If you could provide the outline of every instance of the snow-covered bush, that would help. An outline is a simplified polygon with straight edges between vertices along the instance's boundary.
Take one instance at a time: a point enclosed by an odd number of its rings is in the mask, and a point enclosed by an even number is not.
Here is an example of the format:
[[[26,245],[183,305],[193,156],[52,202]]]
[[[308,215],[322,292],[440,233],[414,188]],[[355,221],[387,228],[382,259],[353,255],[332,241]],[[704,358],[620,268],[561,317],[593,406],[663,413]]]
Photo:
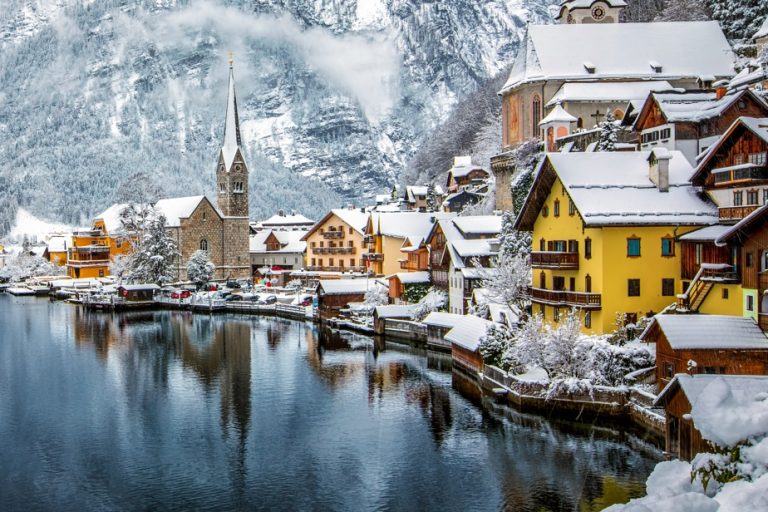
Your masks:
[[[208,252],[204,250],[196,250],[191,256],[187,264],[187,275],[189,280],[195,283],[198,289],[202,288],[205,285],[214,277],[215,266],[210,260]]]
[[[594,384],[601,385],[615,386],[623,384],[624,377],[629,373],[640,369],[652,367],[655,363],[655,359],[652,353],[644,346],[637,344],[629,344],[622,346],[612,344],[604,339],[593,337],[584,339],[582,344],[586,351],[589,359],[587,376]]]
[[[128,277],[130,271],[131,257],[126,255],[117,255],[112,258],[109,267],[110,275],[116,279],[118,285],[123,284],[124,280]]]
[[[404,301],[410,304],[414,304],[419,302],[423,298],[424,298],[430,289],[430,285],[427,283],[414,283],[410,284],[406,284],[404,287],[404,291],[402,297]]]
[[[362,309],[368,314],[372,315],[376,307],[381,305],[385,305],[389,303],[388,289],[377,283],[375,283],[369,287],[364,296],[363,307]]]
[[[500,325],[494,323],[488,327],[486,334],[480,339],[479,351],[482,356],[485,363],[491,365],[495,366],[509,372],[517,373],[521,373],[525,371],[525,367],[519,362],[513,352],[509,350],[514,342],[514,335],[507,327]]]
[[[495,303],[505,305],[514,310],[524,311],[529,301],[529,288],[531,284],[532,275],[530,261],[528,257],[521,255],[517,255],[500,259],[496,267],[490,268],[475,267],[479,269],[481,280],[481,286],[487,290],[487,301]]]
[[[411,315],[412,320],[417,321],[423,320],[429,313],[443,309],[447,302],[447,297],[446,292],[433,288],[419,301]]]
[[[65,268],[53,264],[44,258],[23,253],[9,259],[4,267],[0,268],[0,282],[20,282],[32,277],[43,276],[52,276],[64,274]]]

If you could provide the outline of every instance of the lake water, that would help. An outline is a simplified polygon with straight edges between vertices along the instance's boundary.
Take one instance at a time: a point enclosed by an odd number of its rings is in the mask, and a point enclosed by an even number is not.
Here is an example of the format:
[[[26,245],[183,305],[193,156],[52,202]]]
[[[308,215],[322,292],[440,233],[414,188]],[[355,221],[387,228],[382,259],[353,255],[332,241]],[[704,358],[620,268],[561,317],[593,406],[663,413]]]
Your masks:
[[[400,345],[375,346],[371,338],[349,334],[322,337],[311,323],[225,314],[212,316],[179,312],[89,313],[69,304],[0,294],[0,510],[351,510],[446,510],[591,511],[644,494],[644,481],[662,454],[656,447],[634,435],[599,426],[555,422],[482,401],[475,386],[450,371],[450,358]]]

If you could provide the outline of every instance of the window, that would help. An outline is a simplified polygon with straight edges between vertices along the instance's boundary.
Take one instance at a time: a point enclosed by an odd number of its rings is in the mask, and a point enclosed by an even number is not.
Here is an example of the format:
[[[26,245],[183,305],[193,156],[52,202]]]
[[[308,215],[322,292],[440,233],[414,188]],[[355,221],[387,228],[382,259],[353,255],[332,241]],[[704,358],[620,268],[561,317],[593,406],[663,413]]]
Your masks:
[[[323,267],[323,258],[319,258],[318,261],[320,267]]]
[[[205,221],[207,217],[206,212],[202,212],[202,220]]]
[[[356,261],[352,258],[350,258],[349,261],[349,266],[352,267],[354,266],[355,262]]]
[[[348,231],[349,235],[352,235],[353,233],[353,228],[351,227],[349,227]]]
[[[768,189],[763,189],[763,204],[768,204]]]
[[[350,240],[348,242],[348,247],[352,248],[354,245],[354,241]]]
[[[121,248],[122,246],[122,240],[121,238],[117,238],[116,241],[116,248]]]
[[[560,215],[560,203],[559,199],[557,199],[554,201],[554,205],[553,212],[554,217],[559,217]]]
[[[200,242],[199,246],[200,250],[207,251],[208,249],[208,242],[206,239],[202,239]]]
[[[754,296],[750,295],[746,295],[746,310],[750,312],[754,311]]]
[[[546,289],[546,274],[543,272],[541,272],[540,275],[540,280],[539,287],[542,289]]]
[[[316,260],[315,258],[311,258],[311,266],[316,266]]]
[[[734,191],[733,194],[733,205],[736,206],[742,206],[743,202],[743,195],[742,191]]]
[[[592,292],[592,282],[591,275],[587,274],[585,277],[585,292],[590,293]]]
[[[767,153],[764,152],[760,153],[753,153],[749,154],[749,162],[756,165],[763,166],[766,164],[766,154]]]
[[[641,254],[641,238],[632,237],[627,239],[627,257],[639,257]]]
[[[745,163],[746,158],[744,154],[735,154],[733,158],[733,165],[740,165]]]
[[[669,237],[665,237],[661,239],[661,255],[667,257],[674,256],[674,251],[675,247],[674,238]]]
[[[674,278],[662,278],[662,296],[674,296],[674,286],[675,282]]]
[[[547,205],[544,205],[542,209],[542,216],[546,218],[549,214],[549,209]]]
[[[320,241],[319,243],[319,247],[322,248],[324,247],[324,241]]]
[[[558,322],[559,320],[560,315],[559,313],[559,309],[558,307],[554,307],[554,310],[553,308],[554,313],[553,317],[555,322]]]
[[[568,243],[568,252],[571,253],[578,253],[578,241],[576,240],[569,240]]]
[[[592,240],[588,237],[585,241],[584,247],[585,251],[585,259],[591,259],[592,249]]]
[[[586,311],[584,315],[584,326],[587,328],[591,328],[591,311]]]
[[[576,209],[575,205],[573,201],[569,199],[569,215],[571,216],[575,215]]]
[[[329,266],[334,266],[334,258],[329,258]]]
[[[628,296],[633,297],[640,297],[640,279],[628,279]]]
[[[576,291],[576,281],[575,277],[570,277],[569,280],[569,290],[573,292],[574,291]]]
[[[534,95],[532,102],[532,133],[535,134],[539,133],[539,123],[541,120],[541,99],[538,95]]]
[[[663,366],[663,376],[666,378],[673,378],[674,376],[674,367],[673,363],[669,362],[665,362]]]
[[[696,265],[700,265],[702,261],[702,259],[703,247],[701,243],[697,243],[695,246],[695,263]]]
[[[99,277],[104,277],[104,269],[99,269]]]
[[[226,183],[222,182],[221,184],[220,182],[220,193],[226,193]]]
[[[753,253],[749,252],[748,251],[745,255],[745,266],[748,267],[752,267],[753,265]]]
[[[757,205],[758,203],[758,191],[756,190],[749,190],[746,197],[747,201],[747,205]]]
[[[565,278],[561,276],[553,276],[553,290],[558,291],[564,291],[565,289]]]
[[[551,250],[555,252],[566,252],[567,250],[567,242],[564,240],[556,240],[550,242],[551,246]]]
[[[544,238],[542,238],[541,240],[540,238],[539,249],[542,253],[543,252],[546,250],[546,242]]]
[[[727,300],[729,297],[729,291],[727,288],[723,288],[722,291],[722,298],[723,300]]]
[[[238,193],[242,193],[243,191],[243,182],[241,181],[235,181],[233,184],[233,192]]]
[[[313,250],[316,246],[316,242],[312,241],[314,242],[311,242],[311,248],[313,248]]]

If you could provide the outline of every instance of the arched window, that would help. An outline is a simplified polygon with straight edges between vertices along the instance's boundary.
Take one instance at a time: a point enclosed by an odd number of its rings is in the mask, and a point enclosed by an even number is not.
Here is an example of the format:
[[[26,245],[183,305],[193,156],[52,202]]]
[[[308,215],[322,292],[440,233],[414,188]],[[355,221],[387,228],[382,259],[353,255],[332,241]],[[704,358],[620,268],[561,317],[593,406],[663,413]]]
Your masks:
[[[539,123],[541,120],[541,99],[536,93],[532,100],[532,134],[540,134]]]
[[[200,242],[199,246],[200,250],[207,251],[208,249],[208,242],[206,239],[202,239]]]

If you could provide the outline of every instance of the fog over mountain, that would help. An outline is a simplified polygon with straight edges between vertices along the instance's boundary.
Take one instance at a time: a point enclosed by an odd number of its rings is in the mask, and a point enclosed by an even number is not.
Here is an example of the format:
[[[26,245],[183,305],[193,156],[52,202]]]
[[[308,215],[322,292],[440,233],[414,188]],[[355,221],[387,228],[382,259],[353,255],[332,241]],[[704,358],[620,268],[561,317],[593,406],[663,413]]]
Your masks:
[[[223,130],[228,52],[233,51],[242,131],[251,174],[252,217],[269,214],[278,208],[296,209],[314,217],[330,207],[364,200],[394,184],[430,129],[446,119],[455,103],[512,62],[526,21],[550,22],[552,0],[184,0],[6,0],[0,13],[0,192],[0,234],[8,229],[18,205],[49,219],[82,224],[114,201],[121,182],[140,171],[153,177],[168,196],[213,192],[215,161]]]

